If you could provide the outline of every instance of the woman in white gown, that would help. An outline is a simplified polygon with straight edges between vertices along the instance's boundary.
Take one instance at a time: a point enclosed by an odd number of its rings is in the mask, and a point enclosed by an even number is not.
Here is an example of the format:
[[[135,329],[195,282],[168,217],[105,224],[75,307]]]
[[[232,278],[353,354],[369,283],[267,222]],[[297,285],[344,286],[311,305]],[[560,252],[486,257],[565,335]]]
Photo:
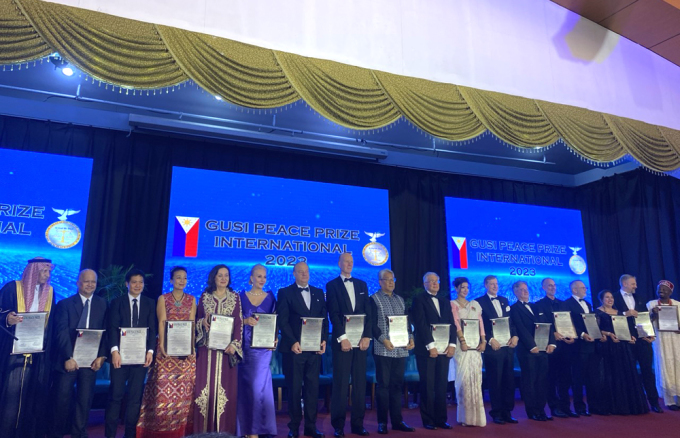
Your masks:
[[[657,333],[656,339],[653,343],[656,369],[657,392],[664,398],[665,405],[672,411],[680,410],[679,402],[680,394],[680,332],[658,331],[658,314],[660,306],[675,306],[680,318],[680,302],[669,297],[673,294],[674,285],[670,281],[662,280],[657,287],[658,300],[652,300],[647,303],[647,307],[653,320]]]
[[[456,364],[456,371],[455,384],[457,400],[457,421],[463,425],[470,426],[486,426],[486,415],[484,407],[482,389],[482,359],[481,355],[486,346],[485,334],[481,316],[482,310],[479,304],[475,300],[467,301],[467,297],[469,290],[469,280],[464,277],[459,277],[454,280],[454,286],[457,293],[455,300],[451,301],[452,310],[458,334],[457,346],[454,356]],[[480,340],[479,345],[467,345],[464,333],[464,320],[479,320]]]

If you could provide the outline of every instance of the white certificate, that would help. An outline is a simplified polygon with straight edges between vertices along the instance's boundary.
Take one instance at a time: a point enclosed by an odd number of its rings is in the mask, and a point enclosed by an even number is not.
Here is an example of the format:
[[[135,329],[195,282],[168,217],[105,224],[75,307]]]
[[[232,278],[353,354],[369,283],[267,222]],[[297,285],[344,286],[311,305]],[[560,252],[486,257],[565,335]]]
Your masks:
[[[649,312],[639,312],[635,319],[635,323],[638,335],[639,338],[646,337],[651,337],[655,336],[654,328],[651,321]]]
[[[493,333],[493,337],[496,341],[500,343],[501,347],[506,347],[511,338],[509,323],[509,317],[503,317],[499,318],[491,319]]]
[[[466,343],[467,347],[471,349],[475,349],[480,345],[481,339],[479,323],[479,319],[463,319],[462,322],[463,333]]]
[[[306,351],[317,352],[321,350],[322,335],[323,329],[323,322],[325,318],[321,318],[301,317],[302,321],[301,329],[300,346],[302,351]]]
[[[564,337],[574,339],[578,338],[571,317],[571,311],[560,311],[558,312],[553,312],[555,324],[555,331]]]
[[[450,324],[431,324],[432,335],[435,347],[439,355],[444,354],[450,343]]]
[[[630,330],[628,324],[627,317],[619,315],[611,315],[615,336],[621,341],[631,341],[631,337]]]
[[[14,340],[12,354],[19,354],[38,353],[43,352],[43,346],[44,342],[46,321],[48,312],[29,312],[16,314],[21,317],[21,321],[15,325],[15,336],[19,340]],[[5,334],[0,334],[2,337]]]
[[[549,344],[549,340],[550,330],[552,324],[548,323],[536,323],[535,326],[534,341],[540,352],[541,351],[546,351]]]
[[[408,325],[408,316],[404,315],[387,316],[388,326],[388,333],[389,339],[393,346],[394,347],[407,347],[409,342]]]
[[[119,350],[122,365],[134,365],[143,364],[146,362],[147,342],[147,327],[139,327],[135,328],[120,328],[120,339]]]
[[[232,337],[234,322],[234,317],[222,315],[214,314],[210,316],[210,329],[208,335],[208,342],[207,346],[209,349],[220,350],[226,350],[226,349],[232,341]]]
[[[72,356],[79,368],[89,368],[98,356],[99,349],[104,330],[76,329],[76,340]]]
[[[194,353],[194,325],[193,321],[187,320],[178,320],[176,321],[166,321],[165,351],[168,356],[173,357],[185,357]]]
[[[588,335],[594,340],[602,338],[602,334],[598,324],[596,315],[591,313],[592,314],[587,314],[583,313],[585,314],[581,314],[585,324]]]
[[[277,315],[275,314],[254,313],[253,316],[257,321],[256,325],[252,327],[252,331],[251,348],[256,348],[273,349],[276,347],[277,333]]]
[[[679,331],[678,310],[676,305],[671,306],[659,306],[658,322],[659,326],[659,331]]]
[[[363,314],[356,315],[345,315],[345,334],[353,348],[358,348],[361,339],[363,334],[364,329],[365,315]]]

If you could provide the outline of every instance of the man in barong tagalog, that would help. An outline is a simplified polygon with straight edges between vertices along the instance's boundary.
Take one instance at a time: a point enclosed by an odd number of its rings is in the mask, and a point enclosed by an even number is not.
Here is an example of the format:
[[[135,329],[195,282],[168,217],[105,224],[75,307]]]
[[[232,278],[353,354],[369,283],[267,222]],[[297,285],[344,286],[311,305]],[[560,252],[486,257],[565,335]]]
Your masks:
[[[53,289],[49,282],[54,265],[48,259],[37,257],[29,260],[20,280],[7,283],[0,291],[0,325],[5,329],[0,335],[0,399],[3,407],[0,413],[0,432],[4,438],[27,438],[44,436],[47,422],[36,420],[36,414],[46,412],[48,396],[50,370],[49,351],[52,320],[49,313],[54,305]],[[13,338],[17,324],[21,324],[23,319],[19,314],[27,312],[47,312],[44,344],[44,352],[28,354],[12,354]]]

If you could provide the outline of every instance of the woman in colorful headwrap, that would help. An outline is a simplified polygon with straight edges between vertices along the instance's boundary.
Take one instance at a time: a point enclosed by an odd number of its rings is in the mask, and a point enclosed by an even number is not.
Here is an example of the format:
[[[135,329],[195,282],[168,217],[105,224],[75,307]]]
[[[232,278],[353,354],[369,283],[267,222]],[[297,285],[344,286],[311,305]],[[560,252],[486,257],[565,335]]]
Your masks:
[[[680,411],[680,331],[658,331],[658,318],[659,308],[663,306],[674,306],[680,320],[680,302],[670,298],[674,289],[674,284],[667,280],[663,280],[658,283],[657,290],[658,300],[652,300],[647,303],[657,334],[656,339],[653,343],[656,369],[656,381],[658,392],[664,399],[665,405],[672,411]]]
[[[37,257],[28,261],[20,281],[10,281],[0,291],[0,325],[8,331],[0,333],[0,398],[2,405],[0,412],[0,432],[4,438],[19,438],[44,437],[46,422],[36,420],[36,414],[47,412],[47,406],[50,370],[49,353],[51,326],[50,312],[54,303],[53,289],[49,282],[53,265],[49,259]],[[43,352],[28,354],[12,354],[13,338],[17,324],[21,324],[23,319],[19,314],[27,312],[47,312]]]

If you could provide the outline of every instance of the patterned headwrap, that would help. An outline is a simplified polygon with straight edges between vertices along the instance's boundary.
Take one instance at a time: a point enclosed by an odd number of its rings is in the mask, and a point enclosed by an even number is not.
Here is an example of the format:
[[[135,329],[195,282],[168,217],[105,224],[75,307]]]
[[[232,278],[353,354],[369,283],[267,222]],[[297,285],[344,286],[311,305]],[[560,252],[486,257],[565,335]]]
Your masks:
[[[51,264],[51,260],[40,257],[36,257],[28,261],[28,264],[24,270],[21,281],[23,289],[27,312],[31,307],[34,296],[35,288],[39,281],[40,271],[46,268],[53,269],[55,265]],[[41,285],[39,293],[39,311],[44,311],[48,296],[47,292],[50,285],[50,280],[48,279],[46,283]]]
[[[657,287],[662,285],[668,287],[672,292],[674,289],[674,284],[671,282],[667,280],[662,280],[658,283]]]

